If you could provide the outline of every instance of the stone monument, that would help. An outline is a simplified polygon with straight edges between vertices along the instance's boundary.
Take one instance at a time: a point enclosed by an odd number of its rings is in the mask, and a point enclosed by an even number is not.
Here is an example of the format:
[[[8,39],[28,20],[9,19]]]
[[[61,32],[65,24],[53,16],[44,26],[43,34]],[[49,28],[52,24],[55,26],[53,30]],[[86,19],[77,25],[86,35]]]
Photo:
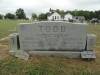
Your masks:
[[[27,60],[29,56],[29,55],[33,54],[38,55],[49,55],[60,56],[64,56],[70,58],[96,58],[95,53],[93,49],[94,46],[96,41],[96,36],[93,34],[88,34],[87,31],[87,24],[79,23],[68,23],[64,21],[40,21],[42,22],[27,23],[23,23],[19,25],[18,25],[17,29],[18,33],[14,33],[9,36],[10,38],[10,53],[16,56],[17,57]]]

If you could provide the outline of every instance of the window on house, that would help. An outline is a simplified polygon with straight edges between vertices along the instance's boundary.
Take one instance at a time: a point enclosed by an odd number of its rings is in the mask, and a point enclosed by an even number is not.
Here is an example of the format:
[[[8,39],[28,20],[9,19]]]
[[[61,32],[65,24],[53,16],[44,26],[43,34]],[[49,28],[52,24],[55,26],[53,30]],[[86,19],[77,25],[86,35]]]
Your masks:
[[[55,15],[55,19],[56,21],[56,17]]]
[[[54,20],[54,15],[52,19]]]

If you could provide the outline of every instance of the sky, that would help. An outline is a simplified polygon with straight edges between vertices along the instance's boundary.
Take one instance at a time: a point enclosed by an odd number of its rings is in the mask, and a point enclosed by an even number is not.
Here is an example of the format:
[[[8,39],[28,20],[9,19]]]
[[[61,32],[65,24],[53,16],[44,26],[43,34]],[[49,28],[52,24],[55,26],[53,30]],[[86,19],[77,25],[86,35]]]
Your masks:
[[[21,8],[23,8],[27,16],[30,17],[32,13],[36,13],[36,14],[48,12],[50,8],[55,9],[57,9],[66,10],[64,11],[69,10],[76,10],[74,9],[83,10],[87,10],[91,11],[100,10],[100,0],[0,0],[0,14],[6,15],[4,14],[10,12],[11,13],[15,13],[16,9]]]

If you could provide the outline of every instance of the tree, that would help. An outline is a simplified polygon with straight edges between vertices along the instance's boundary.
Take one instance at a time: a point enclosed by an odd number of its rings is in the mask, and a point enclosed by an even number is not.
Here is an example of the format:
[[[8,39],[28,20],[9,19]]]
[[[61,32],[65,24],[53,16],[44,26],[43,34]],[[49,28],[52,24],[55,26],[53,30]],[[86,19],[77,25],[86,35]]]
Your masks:
[[[37,16],[34,12],[32,15],[32,19],[34,20],[38,17]]]
[[[100,19],[100,10],[96,11],[95,12],[95,18],[96,18]]]
[[[15,19],[15,15],[10,13],[8,13],[5,15],[5,19]]]
[[[0,14],[0,19],[3,19],[3,15]]]
[[[38,16],[38,20],[41,20],[39,21],[43,20],[47,20],[47,14],[42,13]]]
[[[26,15],[23,9],[21,8],[20,8],[16,10],[16,15],[17,19],[26,19]]]

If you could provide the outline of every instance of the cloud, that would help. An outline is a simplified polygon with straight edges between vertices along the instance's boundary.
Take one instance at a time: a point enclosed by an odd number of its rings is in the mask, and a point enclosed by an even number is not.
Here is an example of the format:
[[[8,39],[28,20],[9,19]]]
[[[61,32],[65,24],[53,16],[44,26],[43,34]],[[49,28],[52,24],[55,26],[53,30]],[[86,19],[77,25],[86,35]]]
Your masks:
[[[99,10],[100,8],[100,0],[73,0],[73,4],[74,3],[76,8],[78,9],[82,9],[85,10],[83,9],[90,10]]]
[[[57,9],[70,10],[78,9],[87,10],[99,10],[100,8],[100,0],[0,0],[0,13],[4,14],[8,12],[15,13],[16,9],[21,8],[23,8],[28,16],[30,16],[32,12],[39,13],[43,12],[47,12],[49,9],[50,8],[56,9],[59,8]]]

